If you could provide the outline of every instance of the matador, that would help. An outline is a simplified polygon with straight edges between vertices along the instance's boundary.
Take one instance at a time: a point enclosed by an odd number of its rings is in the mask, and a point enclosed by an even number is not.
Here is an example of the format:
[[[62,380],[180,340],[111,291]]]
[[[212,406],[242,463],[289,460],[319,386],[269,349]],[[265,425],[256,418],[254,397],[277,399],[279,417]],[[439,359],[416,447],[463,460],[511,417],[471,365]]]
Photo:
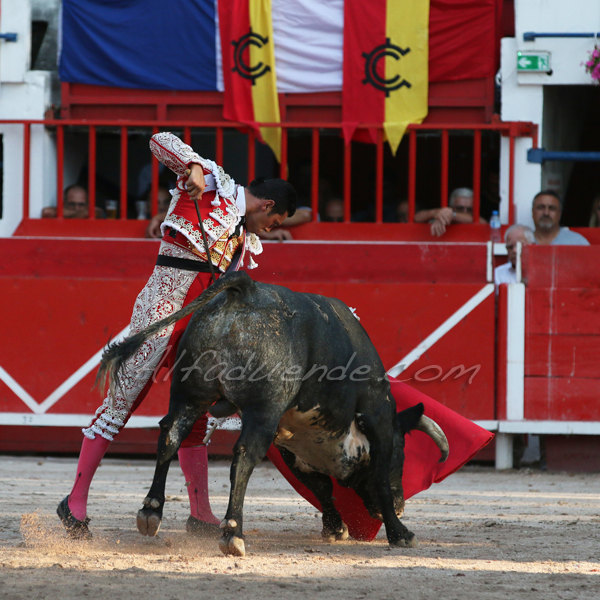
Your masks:
[[[161,226],[162,238],[154,271],[135,301],[130,327],[132,335],[180,309],[204,291],[211,283],[210,260],[216,273],[223,273],[230,269],[236,270],[245,265],[249,268],[256,267],[254,257],[262,252],[261,243],[256,234],[280,225],[285,218],[294,214],[296,206],[296,193],[289,183],[280,179],[258,179],[245,187],[238,185],[214,162],[201,157],[172,133],[165,132],[151,136],[150,147],[155,157],[178,176],[166,218]],[[152,337],[128,363],[115,394],[109,392],[89,426],[82,431],[84,435],[73,488],[58,506],[57,513],[70,536],[79,539],[91,539],[87,514],[88,492],[95,472],[110,444],[145,398],[153,382],[153,372],[162,365],[173,365],[178,341],[187,323],[186,319]],[[178,456],[186,481],[190,503],[190,514],[186,526],[188,532],[195,534],[218,532],[218,520],[211,511],[207,483],[207,447],[203,444],[207,420],[206,416],[198,421],[179,451]],[[208,248],[205,246],[196,208],[197,200]]]

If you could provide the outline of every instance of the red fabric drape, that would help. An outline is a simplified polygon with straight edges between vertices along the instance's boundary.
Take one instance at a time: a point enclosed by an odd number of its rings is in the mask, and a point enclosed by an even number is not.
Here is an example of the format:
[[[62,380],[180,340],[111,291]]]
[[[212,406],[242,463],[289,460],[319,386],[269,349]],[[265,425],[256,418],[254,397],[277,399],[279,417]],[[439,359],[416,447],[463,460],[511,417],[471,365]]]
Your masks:
[[[250,32],[249,0],[230,0],[226,2],[218,2],[219,27],[221,43],[221,53],[223,65],[223,77],[225,90],[224,97],[224,118],[231,120],[251,124],[255,122],[252,95],[252,80],[243,77],[235,70],[234,57],[234,42],[238,43],[241,38]],[[247,49],[243,56],[244,60],[249,60],[249,52]]]
[[[390,377],[392,394],[396,402],[397,410],[401,411],[421,402],[425,405],[425,415],[433,419],[443,430],[449,442],[449,456],[446,462],[439,463],[440,453],[433,441],[424,433],[415,431],[406,436],[405,459],[403,478],[404,497],[407,499],[441,481],[459,469],[492,440],[494,435],[420,392]],[[334,480],[334,491],[335,505],[347,526],[352,537],[362,540],[370,541],[375,538],[381,526],[381,522],[370,517],[361,500],[353,490],[341,487]],[[272,445],[267,455],[273,463],[296,491],[320,511],[320,505],[312,493],[298,481],[285,464],[278,450]]]
[[[360,0],[344,0],[344,44],[342,104],[344,137],[347,144],[354,136],[357,141],[376,142],[376,133],[362,130],[355,133],[356,125],[361,122],[383,123],[385,115],[384,94],[364,83],[365,77],[365,55],[386,42],[386,10],[387,0],[371,0],[367,2]],[[384,59],[377,70],[383,76]]]
[[[428,77],[430,82],[454,81],[494,77],[499,65],[499,40],[502,0],[431,0],[429,18],[429,44]],[[365,67],[367,56],[386,41],[386,0],[344,0],[344,45],[342,107],[344,137],[347,143],[352,139],[364,142],[376,142],[375,131],[355,130],[359,122],[383,123],[385,92],[365,83]],[[384,60],[379,60],[377,72],[380,77],[384,77]]]
[[[430,6],[429,37],[429,80],[436,82],[483,78],[494,76],[498,68],[497,29],[499,24],[501,0],[431,0]]]

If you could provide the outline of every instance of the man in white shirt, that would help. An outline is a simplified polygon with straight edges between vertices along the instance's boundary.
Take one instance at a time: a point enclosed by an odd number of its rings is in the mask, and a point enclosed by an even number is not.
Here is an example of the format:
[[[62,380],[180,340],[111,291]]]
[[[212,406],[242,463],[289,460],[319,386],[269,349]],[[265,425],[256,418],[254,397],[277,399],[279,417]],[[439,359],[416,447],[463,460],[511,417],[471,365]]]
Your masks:
[[[524,225],[515,224],[508,228],[505,233],[505,240],[508,257],[508,262],[498,267],[494,271],[494,281],[496,285],[504,283],[517,283],[516,271],[517,249],[517,243],[521,242],[523,246],[536,243],[534,233],[530,228]]]

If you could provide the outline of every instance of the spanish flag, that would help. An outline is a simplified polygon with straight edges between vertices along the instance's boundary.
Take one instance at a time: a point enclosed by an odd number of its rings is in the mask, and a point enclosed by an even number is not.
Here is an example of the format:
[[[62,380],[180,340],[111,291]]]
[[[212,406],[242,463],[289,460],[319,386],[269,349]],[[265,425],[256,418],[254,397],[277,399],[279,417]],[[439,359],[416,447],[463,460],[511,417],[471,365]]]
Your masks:
[[[422,123],[428,111],[428,46],[429,0],[345,0],[344,14],[343,116],[344,135],[347,143],[353,138],[359,123],[382,123],[386,137],[394,155],[409,123]],[[376,141],[375,131],[369,131],[371,140]]]
[[[260,127],[260,123],[271,123],[280,122],[275,61],[273,28],[271,13],[271,0],[233,0],[219,3],[219,17],[224,87],[224,117],[229,120],[238,121],[257,129],[260,139],[270,146],[279,162],[281,159],[281,128]]]

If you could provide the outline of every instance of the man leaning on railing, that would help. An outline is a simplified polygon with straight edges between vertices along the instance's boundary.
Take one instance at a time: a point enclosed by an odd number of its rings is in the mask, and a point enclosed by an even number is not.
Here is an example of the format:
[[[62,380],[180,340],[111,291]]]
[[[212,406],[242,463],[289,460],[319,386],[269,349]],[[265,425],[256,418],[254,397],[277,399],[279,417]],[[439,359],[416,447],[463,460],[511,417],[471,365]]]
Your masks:
[[[76,184],[68,186],[64,191],[63,208],[63,218],[88,218],[89,214],[88,199],[87,190],[79,185]],[[41,218],[57,218],[57,211],[56,207],[46,207],[42,209]],[[106,216],[104,212],[100,207],[95,207],[95,218],[105,218]]]

